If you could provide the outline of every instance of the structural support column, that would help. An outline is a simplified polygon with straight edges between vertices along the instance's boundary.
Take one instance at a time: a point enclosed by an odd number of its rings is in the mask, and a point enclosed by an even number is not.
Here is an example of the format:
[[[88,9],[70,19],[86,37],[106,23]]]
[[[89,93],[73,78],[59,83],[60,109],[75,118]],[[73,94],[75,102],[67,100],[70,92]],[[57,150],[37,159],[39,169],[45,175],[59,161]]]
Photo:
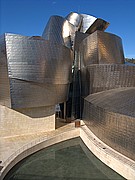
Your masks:
[[[66,119],[66,102],[64,102],[64,119]]]

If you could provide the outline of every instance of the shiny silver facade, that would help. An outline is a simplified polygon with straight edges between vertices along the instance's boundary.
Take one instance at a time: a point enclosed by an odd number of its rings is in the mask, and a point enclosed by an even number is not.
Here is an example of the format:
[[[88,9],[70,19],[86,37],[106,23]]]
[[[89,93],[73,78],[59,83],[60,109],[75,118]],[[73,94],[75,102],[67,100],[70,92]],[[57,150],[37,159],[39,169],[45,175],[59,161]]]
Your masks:
[[[83,119],[84,119],[86,124],[94,134],[98,137],[104,142],[117,151],[123,154],[131,159],[135,161],[135,87],[130,87],[128,88],[118,88],[93,94],[85,98],[84,105],[84,115]]]
[[[76,27],[76,31],[79,31],[80,30],[82,25],[83,17],[82,15],[77,13],[71,12],[66,18],[70,23]]]
[[[96,31],[97,30],[99,30],[104,31],[109,25],[110,24],[106,21],[100,18],[97,18],[93,16],[86,14],[80,14],[72,12],[66,17],[67,20],[76,27],[76,31],[80,31],[81,32],[90,34]]]
[[[80,51],[81,65],[82,67],[86,67],[87,65],[94,64],[113,64],[117,63],[122,64],[124,63],[124,55],[123,51],[122,42],[121,38],[113,34],[100,31],[97,31],[91,34],[82,41],[80,46],[79,53]]]
[[[82,117],[86,124],[92,131],[98,137],[107,144],[121,153],[134,160],[135,160],[135,135],[134,137],[135,128],[135,66],[128,66],[124,64],[124,56],[121,38],[113,34],[102,32],[107,28],[109,23],[99,18],[84,14],[80,14],[72,12],[64,18],[59,16],[52,16],[48,22],[44,31],[42,37],[28,37],[10,34],[6,34],[0,37],[0,104],[16,109],[20,112],[26,112],[30,108],[42,107],[47,106],[51,107],[59,103],[67,102],[67,117],[73,118],[80,118]]]
[[[81,14],[81,15],[83,18],[83,20],[81,28],[81,32],[86,33],[87,31],[90,27],[97,19],[96,17],[89,15],[85,14]]]
[[[109,23],[102,19],[98,18],[94,21],[94,22],[88,29],[86,32],[86,33],[91,34],[98,30],[103,31],[107,30],[106,29],[109,25]]]
[[[60,44],[53,43],[45,40],[41,38],[33,37],[27,37],[19,35],[9,34],[4,34],[6,35],[1,37],[1,42],[4,44],[0,47],[6,51],[1,51],[2,57],[2,64],[1,68],[3,69],[3,66],[5,66],[4,73],[6,78],[4,82],[8,88],[9,95],[7,96],[9,101],[8,105],[15,109],[21,108],[25,108],[54,105],[67,100],[68,91],[71,80],[72,58],[72,54],[71,50],[64,46]],[[6,105],[1,98],[0,103]],[[4,96],[6,98],[7,91]],[[2,87],[2,88],[4,92],[4,87]],[[0,95],[3,95],[2,91]],[[3,83],[3,80],[0,82]]]
[[[80,32],[76,32],[74,47],[75,53],[74,65],[75,69],[74,74],[74,79],[80,83],[75,82],[73,88],[75,89],[75,93],[80,92],[78,96],[79,102],[81,102],[81,101],[80,97],[84,97],[83,98],[92,93],[98,92],[106,89],[111,89],[115,87],[127,86],[125,85],[131,86],[134,84],[134,80],[132,78],[133,76],[131,77],[132,81],[132,83],[128,83],[128,81],[125,82],[125,77],[124,80],[122,75],[125,73],[128,74],[128,68],[123,68],[123,72],[122,70],[121,72],[122,66],[119,71],[119,67],[118,64],[124,64],[124,55],[121,38],[113,34],[97,30],[94,33],[90,34]],[[76,98],[72,101],[76,103],[77,108],[76,106],[74,113],[82,111],[78,105]],[[77,75],[80,74],[80,76]],[[77,118],[79,117],[78,115]]]
[[[42,35],[43,38],[50,41],[54,43],[62,44],[68,47],[68,48],[72,48],[72,42],[74,41],[75,31],[75,26],[74,26],[68,21],[62,17],[58,16],[51,16],[44,31]]]
[[[5,38],[3,34],[1,37],[0,35],[0,104],[4,105],[5,106],[9,107],[11,106],[10,91],[10,83],[8,73],[7,62],[6,58],[7,60],[6,53],[6,43],[4,38]]]
[[[77,51],[78,54],[77,55],[79,56],[79,48],[81,43],[85,38],[89,36],[89,35],[90,34],[84,33],[77,31],[75,35],[75,40],[74,44],[75,54]],[[78,56],[77,58],[79,58]]]
[[[97,18],[92,24],[85,32],[76,32],[75,38],[74,49],[74,71],[73,80],[72,113],[72,117],[77,118],[81,117],[90,130],[98,137],[104,142],[113,148],[131,159],[135,160],[135,138],[134,134],[135,130],[135,105],[134,101],[135,97],[135,66],[125,65],[124,59],[124,55],[121,38],[113,34],[109,33],[103,32],[108,25],[108,23],[103,20]]]
[[[135,66],[130,66],[123,64],[99,64],[101,65],[96,64],[94,65],[90,65],[85,68],[82,68],[81,70],[82,76],[82,96],[85,97],[90,94],[112,89],[124,87],[135,87]],[[84,87],[86,88],[83,88]]]
[[[72,12],[64,18],[59,16],[51,16],[44,31],[42,35],[43,38],[47,40],[62,44],[68,47],[69,48],[73,49],[75,38],[75,32],[77,32],[77,31],[90,34],[96,31],[96,30],[100,30],[103,31],[108,27],[109,23],[101,19],[88,15],[84,14],[80,14]]]
[[[21,108],[25,108],[54,105],[61,102],[66,102],[68,95],[68,90],[73,76],[71,72],[72,68],[75,64],[73,61],[73,54],[76,59],[75,53],[76,51],[75,39],[76,37],[75,33],[78,31],[86,32],[93,24],[98,19],[89,15],[75,13],[71,13],[65,18],[58,16],[52,16],[48,22],[42,36],[29,37],[18,35],[10,34],[6,34],[1,36],[0,43],[0,74],[1,72],[0,83],[1,87],[0,94],[0,103],[9,107],[17,109]],[[97,26],[95,30],[99,27]]]

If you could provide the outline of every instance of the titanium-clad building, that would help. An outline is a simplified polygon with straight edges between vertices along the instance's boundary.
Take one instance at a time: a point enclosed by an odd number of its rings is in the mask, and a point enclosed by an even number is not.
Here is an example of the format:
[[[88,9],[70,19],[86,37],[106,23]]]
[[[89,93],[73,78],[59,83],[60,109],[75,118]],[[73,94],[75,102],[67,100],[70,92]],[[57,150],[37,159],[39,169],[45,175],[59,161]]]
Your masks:
[[[124,55],[121,38],[119,36],[103,31],[105,31],[109,24],[107,21],[90,15],[71,12],[66,17],[52,16],[49,20],[43,32],[42,36],[29,37],[7,33],[0,37],[0,105],[5,106],[31,116],[32,117],[39,116],[42,111],[44,116],[48,116],[54,112],[54,108],[56,104],[64,104],[64,110],[61,109],[68,118],[76,119],[77,118],[82,118],[90,130],[98,137],[107,144],[116,150],[130,158],[135,160],[135,138],[134,134],[135,130],[135,66],[126,65],[124,61]],[[33,114],[37,111],[36,115]]]
[[[1,93],[2,99],[0,99],[1,104],[10,107],[14,109],[24,108],[28,108],[54,105],[63,102],[67,100],[68,91],[71,80],[72,58],[72,53],[70,49],[60,44],[53,43],[42,38],[36,37],[27,37],[19,35],[10,34],[6,34],[1,37],[1,67],[2,72],[1,79]]]
[[[79,51],[81,55],[81,66],[83,67],[92,64],[123,64],[124,62],[124,56],[122,44],[121,38],[113,34],[104,32],[98,30],[96,31],[84,39],[81,43],[81,45]]]
[[[59,16],[51,16],[48,22],[42,35],[43,38],[50,41],[50,42],[55,43],[62,44],[68,47],[69,48],[73,47],[72,46],[72,42],[74,38],[75,32],[75,26],[74,26],[68,21],[64,18]]]
[[[135,134],[134,136],[135,128],[135,87],[128,87],[126,88],[117,88],[96,93],[90,95],[85,98],[84,103],[84,107],[83,118],[86,124],[95,135],[108,145],[117,151],[128,157],[133,160],[135,160]]]

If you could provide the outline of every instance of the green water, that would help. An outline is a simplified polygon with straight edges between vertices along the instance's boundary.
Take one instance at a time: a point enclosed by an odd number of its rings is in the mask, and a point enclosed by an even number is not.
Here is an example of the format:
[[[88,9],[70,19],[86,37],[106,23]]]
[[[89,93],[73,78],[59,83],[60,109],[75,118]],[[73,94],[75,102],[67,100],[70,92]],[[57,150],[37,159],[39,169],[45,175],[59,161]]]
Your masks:
[[[103,179],[101,180],[110,179],[114,180],[117,179],[125,179],[112,170],[105,165],[92,154],[84,144],[80,138],[76,138],[71,140],[70,140],[51,146],[40,151],[26,158],[15,166],[8,174],[5,178],[4,180],[74,180]]]

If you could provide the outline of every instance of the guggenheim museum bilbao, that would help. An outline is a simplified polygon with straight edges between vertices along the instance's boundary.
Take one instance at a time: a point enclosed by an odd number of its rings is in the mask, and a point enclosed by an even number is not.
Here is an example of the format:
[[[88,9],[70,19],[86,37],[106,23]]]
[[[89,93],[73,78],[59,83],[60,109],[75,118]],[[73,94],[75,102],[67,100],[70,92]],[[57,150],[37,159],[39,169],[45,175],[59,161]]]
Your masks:
[[[94,17],[90,15],[75,13],[73,12],[65,17],[57,16],[51,16],[43,32],[42,36],[35,36],[29,37],[16,34],[6,33],[0,36],[0,137],[31,133],[36,133],[55,129],[55,106],[59,104],[61,109],[61,117],[69,119],[82,119],[90,130],[99,138],[108,145],[122,154],[135,161],[135,67],[124,63],[124,56],[121,38],[114,34],[103,31],[108,27],[109,23],[102,19]]]

